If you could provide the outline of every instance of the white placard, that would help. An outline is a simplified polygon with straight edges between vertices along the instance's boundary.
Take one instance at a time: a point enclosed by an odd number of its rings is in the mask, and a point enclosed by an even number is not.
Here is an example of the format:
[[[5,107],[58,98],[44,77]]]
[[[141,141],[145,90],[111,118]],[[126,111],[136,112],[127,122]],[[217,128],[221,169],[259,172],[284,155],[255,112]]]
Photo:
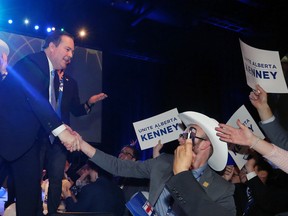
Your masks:
[[[184,132],[183,131],[179,124],[181,124],[181,121],[177,114],[179,114],[177,108],[174,109],[144,120],[139,121],[133,123],[133,124],[141,150],[147,149],[156,146],[160,139],[162,144],[172,141],[178,138],[180,133]]]
[[[240,40],[240,45],[242,53],[243,60],[245,72],[246,77],[248,86],[250,86],[253,90],[258,83],[267,93],[288,93],[288,91],[286,83],[281,65],[279,53],[278,51],[271,51],[260,49],[255,48],[250,46],[246,44]]]
[[[246,126],[257,136],[262,139],[266,138],[265,137],[263,133],[261,131],[257,124],[254,120],[249,112],[243,104],[231,117],[228,121],[227,124],[233,127],[238,128],[238,126],[236,122],[238,119]],[[239,169],[240,169],[244,166],[247,161],[247,156],[248,158],[247,152],[249,148],[250,147],[245,146],[235,145],[229,145],[229,153],[235,162]]]

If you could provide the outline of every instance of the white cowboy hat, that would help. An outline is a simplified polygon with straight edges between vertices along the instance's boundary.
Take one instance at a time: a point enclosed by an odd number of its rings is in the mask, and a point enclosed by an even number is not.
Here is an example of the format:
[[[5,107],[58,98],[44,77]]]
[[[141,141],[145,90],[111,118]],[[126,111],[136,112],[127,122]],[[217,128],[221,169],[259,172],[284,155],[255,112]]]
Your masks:
[[[2,53],[5,53],[8,57],[10,50],[8,46],[4,41],[0,39],[0,55],[2,55]]]
[[[180,112],[179,117],[186,127],[192,124],[195,124],[202,128],[204,132],[205,132],[212,144],[213,148],[213,153],[209,159],[208,162],[209,166],[216,171],[220,171],[224,169],[227,163],[228,157],[228,150],[227,143],[220,140],[216,133],[215,127],[219,126],[218,125],[218,122],[214,119],[210,118],[207,116],[200,113],[195,112],[191,111],[186,111],[188,112],[181,113]]]

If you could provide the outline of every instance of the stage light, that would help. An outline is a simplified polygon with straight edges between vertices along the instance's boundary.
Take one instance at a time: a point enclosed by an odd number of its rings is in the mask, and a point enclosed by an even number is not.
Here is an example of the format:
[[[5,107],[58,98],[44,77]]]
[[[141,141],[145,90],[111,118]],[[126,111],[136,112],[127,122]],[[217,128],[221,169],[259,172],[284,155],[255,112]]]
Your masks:
[[[36,24],[34,27],[35,30],[38,30],[39,28],[38,24],[37,26]]]
[[[52,27],[51,30],[54,31],[55,31],[55,27]]]
[[[64,30],[64,28],[61,28],[62,33]]]
[[[27,19],[25,19],[24,22],[24,24],[28,25],[29,24],[29,20]]]
[[[11,20],[10,18],[8,21],[9,24],[12,24],[13,22],[12,18]]]
[[[47,31],[48,33],[52,31],[53,30],[49,27],[48,26]]]
[[[80,30],[79,35],[82,39],[83,38],[86,36],[86,31],[84,30]]]

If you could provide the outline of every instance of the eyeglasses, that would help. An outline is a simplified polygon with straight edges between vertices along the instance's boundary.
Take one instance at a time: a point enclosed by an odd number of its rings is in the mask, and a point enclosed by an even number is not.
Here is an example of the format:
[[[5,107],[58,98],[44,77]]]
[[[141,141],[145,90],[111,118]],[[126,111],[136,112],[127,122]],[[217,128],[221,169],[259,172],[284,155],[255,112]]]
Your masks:
[[[195,138],[206,141],[206,139],[201,137],[196,136],[197,132],[197,129],[193,127],[190,127],[188,131],[190,132],[186,132],[179,135],[179,138],[186,139],[190,138],[192,141],[193,145],[195,145]]]
[[[130,153],[123,150],[121,150],[120,153],[121,155],[121,153],[127,156],[129,155],[133,158],[135,157]]]

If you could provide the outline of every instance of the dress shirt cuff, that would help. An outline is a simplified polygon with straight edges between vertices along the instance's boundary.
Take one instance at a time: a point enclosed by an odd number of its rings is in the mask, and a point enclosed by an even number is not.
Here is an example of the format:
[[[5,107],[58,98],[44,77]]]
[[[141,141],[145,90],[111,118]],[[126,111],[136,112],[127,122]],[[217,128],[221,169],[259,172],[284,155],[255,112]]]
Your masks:
[[[273,116],[266,120],[260,122],[263,124],[267,124],[274,121],[275,120],[275,116],[273,114]]]
[[[254,171],[251,172],[247,174],[246,175],[248,181],[253,178],[257,176],[256,172]]]
[[[52,134],[56,137],[67,128],[66,127],[63,123],[62,125],[61,125],[52,131]]]

